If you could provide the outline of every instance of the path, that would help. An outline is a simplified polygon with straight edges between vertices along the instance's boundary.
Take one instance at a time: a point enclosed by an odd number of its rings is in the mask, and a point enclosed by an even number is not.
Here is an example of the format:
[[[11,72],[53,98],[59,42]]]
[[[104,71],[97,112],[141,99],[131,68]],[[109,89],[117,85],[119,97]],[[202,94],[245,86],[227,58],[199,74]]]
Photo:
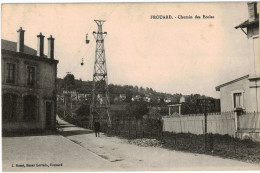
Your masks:
[[[243,162],[200,154],[195,154],[169,150],[161,148],[149,147],[142,147],[131,144],[128,143],[126,139],[122,139],[115,137],[108,137],[103,134],[98,138],[96,138],[93,132],[89,130],[72,125],[58,118],[59,123],[62,130],[60,134],[32,136],[10,137],[3,137],[2,143],[3,149],[3,154],[2,165],[4,171],[57,171],[144,171],[142,170],[150,171],[155,170],[159,171],[166,170],[239,170],[260,169],[260,165],[251,164]]]
[[[108,137],[102,134],[100,138],[96,138],[93,133],[88,133],[84,134],[84,132],[88,132],[88,130],[74,126],[60,119],[59,118],[59,122],[63,124],[63,132],[60,134],[68,139],[81,146],[87,150],[107,160],[121,169],[135,171],[150,170],[216,170],[214,169],[221,170],[255,169],[260,169],[260,165],[256,165],[229,159],[225,159],[208,155],[187,153],[160,148],[150,147],[142,147],[131,144],[128,143],[126,139],[121,139],[117,137]]]

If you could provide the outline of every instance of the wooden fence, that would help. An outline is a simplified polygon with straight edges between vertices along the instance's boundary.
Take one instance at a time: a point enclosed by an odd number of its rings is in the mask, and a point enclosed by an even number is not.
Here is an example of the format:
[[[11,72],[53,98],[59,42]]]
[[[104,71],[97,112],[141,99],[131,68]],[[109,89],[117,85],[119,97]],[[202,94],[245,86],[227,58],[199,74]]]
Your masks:
[[[248,112],[243,115],[238,116],[238,125],[237,123],[238,128],[237,133],[237,137],[241,138],[242,139],[252,139],[252,140],[260,142],[260,112]]]
[[[166,131],[178,133],[189,133],[201,135],[199,134],[205,134],[205,119],[203,114],[193,114],[195,115],[190,115],[174,117],[169,116],[165,117],[163,117],[163,130]],[[207,131],[208,133],[219,134],[225,135],[226,134],[233,136],[235,135],[236,127],[235,113],[233,112],[227,112],[223,113],[214,113],[208,114],[207,119]]]
[[[260,131],[260,112],[256,113],[258,112],[248,112],[243,115],[239,116],[238,117],[238,130],[243,130],[256,131]]]
[[[146,137],[157,137],[162,135],[162,122],[156,119],[148,119],[150,118],[144,119],[139,119],[123,117],[115,117],[117,118],[112,118],[112,126],[109,133],[118,135],[127,136],[131,138]]]
[[[207,119],[207,133],[209,133],[234,136],[244,139],[248,138],[256,141],[260,141],[260,113],[254,112],[247,112],[241,115],[237,116],[235,112],[223,112],[221,113],[214,113],[208,114]],[[199,134],[205,134],[205,118],[203,114],[192,114],[194,115],[176,116],[167,116],[163,117],[163,131],[178,133],[189,133],[201,135]]]

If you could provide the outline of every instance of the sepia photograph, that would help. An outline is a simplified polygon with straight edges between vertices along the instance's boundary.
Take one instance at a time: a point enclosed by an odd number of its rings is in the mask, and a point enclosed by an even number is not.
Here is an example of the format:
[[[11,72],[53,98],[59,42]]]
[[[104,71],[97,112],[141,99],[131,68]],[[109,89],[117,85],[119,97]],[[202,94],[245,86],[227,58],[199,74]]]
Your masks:
[[[259,16],[260,2],[256,1],[244,2],[138,2],[24,3],[1,3],[1,90],[2,172],[98,172],[137,171],[235,171],[260,170],[260,61]]]

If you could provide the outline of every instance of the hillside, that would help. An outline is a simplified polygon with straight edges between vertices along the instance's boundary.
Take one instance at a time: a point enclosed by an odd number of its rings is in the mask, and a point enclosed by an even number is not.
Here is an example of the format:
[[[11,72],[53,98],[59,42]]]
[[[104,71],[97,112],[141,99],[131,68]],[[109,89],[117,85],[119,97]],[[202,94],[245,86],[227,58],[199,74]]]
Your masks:
[[[145,98],[149,97],[149,106],[167,106],[167,104],[176,104],[180,102],[180,98],[183,97],[185,98],[185,103],[181,104],[183,109],[182,112],[184,114],[190,114],[197,113],[202,111],[197,104],[197,99],[204,99],[206,98],[214,100],[215,103],[210,109],[211,112],[220,112],[220,103],[219,99],[217,99],[203,95],[198,94],[184,95],[180,93],[176,93],[174,94],[158,92],[150,88],[146,87],[146,88],[135,86],[130,85],[126,85],[120,86],[122,85],[109,84],[110,101],[112,105],[113,104],[131,103],[133,98],[138,95],[141,98],[137,101],[145,101]],[[71,90],[75,90],[80,93],[91,94],[92,86],[92,81],[85,81],[74,79],[69,87],[65,85],[65,79],[57,78],[58,93],[60,93],[67,88],[67,89]],[[120,95],[125,95],[125,99],[120,99]]]

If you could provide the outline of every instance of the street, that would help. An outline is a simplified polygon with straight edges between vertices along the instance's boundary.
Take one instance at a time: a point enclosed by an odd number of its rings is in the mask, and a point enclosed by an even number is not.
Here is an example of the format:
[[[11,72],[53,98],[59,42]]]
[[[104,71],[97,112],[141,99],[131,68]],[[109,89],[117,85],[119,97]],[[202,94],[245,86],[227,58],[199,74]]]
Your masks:
[[[101,137],[96,137],[92,131],[74,126],[58,118],[57,118],[62,129],[59,135],[25,136],[26,137],[3,137],[3,171],[89,171],[147,171],[180,170],[243,170],[260,169],[260,165],[251,164],[243,162],[200,154],[186,153],[185,152],[173,151],[161,148],[149,147],[142,147],[131,144],[128,143],[126,139],[122,139],[115,137],[108,137],[101,133]]]

